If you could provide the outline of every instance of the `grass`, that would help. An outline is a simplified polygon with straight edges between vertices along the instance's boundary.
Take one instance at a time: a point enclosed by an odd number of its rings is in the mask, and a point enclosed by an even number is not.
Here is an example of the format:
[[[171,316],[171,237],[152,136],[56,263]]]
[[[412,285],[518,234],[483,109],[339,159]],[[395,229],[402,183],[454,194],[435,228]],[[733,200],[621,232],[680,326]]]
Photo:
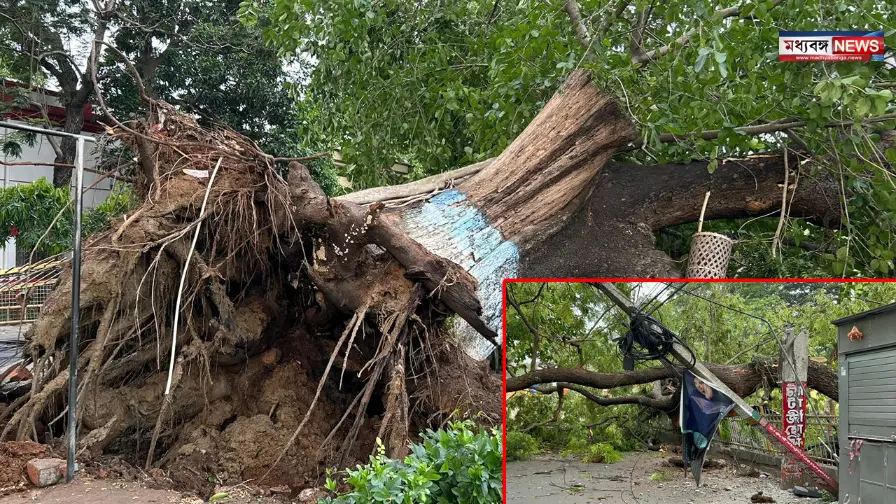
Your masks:
[[[649,480],[655,482],[665,482],[670,481],[674,478],[671,474],[665,471],[659,471],[653,473],[649,476]]]

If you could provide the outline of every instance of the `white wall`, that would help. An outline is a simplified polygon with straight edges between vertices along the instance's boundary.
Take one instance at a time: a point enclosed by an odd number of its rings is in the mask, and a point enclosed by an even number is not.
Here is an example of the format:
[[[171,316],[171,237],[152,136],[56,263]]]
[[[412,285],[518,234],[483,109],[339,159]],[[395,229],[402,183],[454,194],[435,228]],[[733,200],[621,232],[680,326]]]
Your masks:
[[[1,183],[3,188],[35,181],[43,177],[52,183],[53,175],[53,167],[28,165],[10,166],[0,166],[2,177]],[[37,162],[52,163],[55,158],[55,153],[45,135],[38,135],[37,141],[33,147],[21,143],[22,155],[17,158],[10,157],[3,154],[3,160],[7,162]],[[84,209],[93,207],[104,201],[110,192],[114,181],[110,178],[101,182],[94,188],[84,193]],[[15,257],[16,253],[14,239],[12,239],[0,248],[0,270],[15,266]],[[94,153],[95,145],[90,142],[85,142],[85,168],[91,168],[97,166],[99,156]],[[84,171],[84,187],[88,187],[98,179],[101,175]],[[0,143],[12,132],[6,128],[0,127]],[[87,133],[82,133],[87,136],[97,136]],[[73,188],[75,180],[73,176],[72,183]]]

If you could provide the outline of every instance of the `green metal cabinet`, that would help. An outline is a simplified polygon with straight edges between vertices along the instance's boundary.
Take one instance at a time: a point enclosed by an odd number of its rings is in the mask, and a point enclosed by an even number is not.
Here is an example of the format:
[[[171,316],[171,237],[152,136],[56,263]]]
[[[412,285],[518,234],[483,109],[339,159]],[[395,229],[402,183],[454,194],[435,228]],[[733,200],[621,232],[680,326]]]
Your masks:
[[[838,331],[839,377],[839,443],[840,461],[839,468],[840,502],[854,504],[896,504],[896,303],[834,321]],[[855,329],[862,335],[860,339],[850,339],[849,334]]]

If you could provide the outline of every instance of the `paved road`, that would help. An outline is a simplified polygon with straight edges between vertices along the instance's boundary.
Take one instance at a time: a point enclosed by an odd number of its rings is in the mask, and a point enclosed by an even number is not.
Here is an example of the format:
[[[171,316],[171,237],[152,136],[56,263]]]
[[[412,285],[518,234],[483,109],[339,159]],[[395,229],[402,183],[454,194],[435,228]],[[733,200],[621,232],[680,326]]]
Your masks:
[[[525,462],[508,462],[507,467],[507,504],[735,504],[750,503],[752,495],[760,491],[780,504],[799,503],[803,504],[820,503],[815,499],[803,499],[795,497],[789,492],[779,489],[774,478],[760,478],[738,475],[733,466],[722,469],[704,470],[700,488],[695,487],[693,479],[680,468],[667,467],[664,462],[670,455],[651,452],[639,453],[633,452],[624,454],[624,459],[615,464],[586,464],[574,459],[547,454]]]

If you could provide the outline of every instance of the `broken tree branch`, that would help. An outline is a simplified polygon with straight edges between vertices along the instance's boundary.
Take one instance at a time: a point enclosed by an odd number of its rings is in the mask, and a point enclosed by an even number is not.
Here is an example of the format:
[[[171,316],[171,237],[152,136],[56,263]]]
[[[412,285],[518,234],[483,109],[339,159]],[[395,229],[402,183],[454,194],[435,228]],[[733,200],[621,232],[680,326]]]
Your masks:
[[[670,411],[676,408],[678,404],[679,396],[674,394],[660,397],[652,397],[648,395],[637,395],[606,397],[602,397],[589,390],[585,387],[574,383],[564,382],[559,382],[554,385],[547,387],[537,387],[536,390],[543,393],[549,393],[561,389],[565,389],[575,391],[591,401],[603,406],[610,406],[628,404],[635,404],[648,407],[664,411]]]

